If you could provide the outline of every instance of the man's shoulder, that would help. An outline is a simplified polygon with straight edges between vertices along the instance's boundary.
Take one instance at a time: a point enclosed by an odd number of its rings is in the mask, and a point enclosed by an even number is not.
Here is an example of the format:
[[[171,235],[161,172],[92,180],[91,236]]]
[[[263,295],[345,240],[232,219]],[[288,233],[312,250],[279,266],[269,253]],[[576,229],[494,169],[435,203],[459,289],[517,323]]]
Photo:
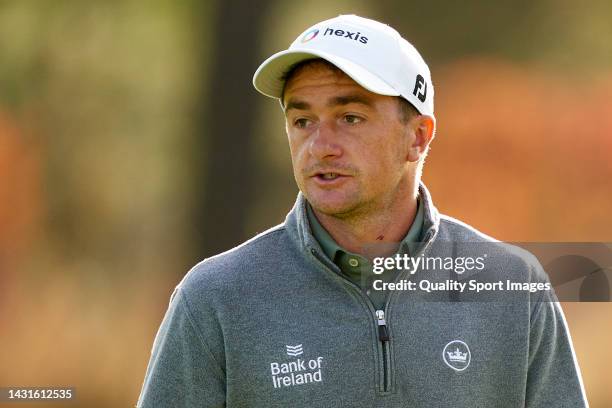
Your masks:
[[[494,243],[500,242],[500,241],[484,233],[472,226],[460,220],[444,214],[440,214],[440,238],[446,240],[471,242]]]
[[[501,241],[493,237],[482,232],[469,224],[447,215],[440,214],[440,228],[438,236],[440,240],[463,244],[463,248],[475,254],[486,254],[489,262],[499,267],[501,271],[508,274],[517,273],[521,274],[526,273],[533,279],[539,281],[545,281],[548,279],[537,258],[529,251],[515,244]]]
[[[255,273],[271,262],[278,262],[286,259],[291,248],[291,244],[284,224],[280,224],[257,235],[243,243],[229,250],[205,259],[194,266],[185,276],[179,285],[188,291],[209,288],[213,290],[226,287],[234,282],[257,279]]]

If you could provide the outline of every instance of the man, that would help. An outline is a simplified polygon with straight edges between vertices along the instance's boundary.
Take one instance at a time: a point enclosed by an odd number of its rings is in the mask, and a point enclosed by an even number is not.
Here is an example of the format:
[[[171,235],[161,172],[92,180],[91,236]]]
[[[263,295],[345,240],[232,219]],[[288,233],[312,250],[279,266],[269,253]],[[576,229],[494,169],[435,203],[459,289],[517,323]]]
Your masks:
[[[546,276],[535,259],[517,248],[499,243],[456,220],[439,214],[420,178],[422,165],[435,131],[432,84],[429,69],[415,48],[389,26],[356,16],[342,16],[316,24],[298,36],[289,49],[272,56],[257,69],[253,83],[260,92],[279,99],[284,112],[295,178],[300,190],[296,204],[282,224],[229,251],[196,264],[174,291],[168,311],[157,334],[138,407],[585,407],[587,403],[565,320]],[[519,283],[519,290],[502,290],[505,281]]]

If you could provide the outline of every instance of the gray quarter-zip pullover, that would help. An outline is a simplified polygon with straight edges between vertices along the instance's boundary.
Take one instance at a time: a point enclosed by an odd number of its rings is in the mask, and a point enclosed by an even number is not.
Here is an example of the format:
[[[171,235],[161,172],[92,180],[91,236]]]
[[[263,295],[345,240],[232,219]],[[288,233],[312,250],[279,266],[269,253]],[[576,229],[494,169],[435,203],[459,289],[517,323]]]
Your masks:
[[[327,258],[310,230],[302,194],[284,222],[231,250],[201,262],[188,273],[172,294],[170,305],[156,336],[138,406],[144,408],[186,407],[367,407],[515,407],[586,407],[587,403],[564,315],[552,291],[459,292],[453,289],[434,291],[391,291],[382,310],[377,308],[359,287],[344,276],[336,265]],[[397,280],[428,281],[442,285],[452,280],[462,281],[548,283],[548,278],[534,257],[515,247],[495,241],[463,223],[438,213],[424,184],[419,187],[424,211],[422,243],[417,256],[452,258],[485,256],[485,269],[461,274],[434,270],[400,273]]]

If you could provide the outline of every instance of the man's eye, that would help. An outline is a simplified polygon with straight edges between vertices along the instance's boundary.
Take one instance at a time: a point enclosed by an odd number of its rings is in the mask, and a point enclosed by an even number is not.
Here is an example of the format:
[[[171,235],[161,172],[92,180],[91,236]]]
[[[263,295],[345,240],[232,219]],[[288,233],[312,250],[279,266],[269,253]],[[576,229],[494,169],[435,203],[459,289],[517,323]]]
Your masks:
[[[294,121],[294,125],[298,128],[305,128],[308,124],[308,119],[304,118],[299,118]]]
[[[344,121],[349,124],[356,124],[361,122],[364,120],[360,117],[355,115],[345,115],[344,117]]]

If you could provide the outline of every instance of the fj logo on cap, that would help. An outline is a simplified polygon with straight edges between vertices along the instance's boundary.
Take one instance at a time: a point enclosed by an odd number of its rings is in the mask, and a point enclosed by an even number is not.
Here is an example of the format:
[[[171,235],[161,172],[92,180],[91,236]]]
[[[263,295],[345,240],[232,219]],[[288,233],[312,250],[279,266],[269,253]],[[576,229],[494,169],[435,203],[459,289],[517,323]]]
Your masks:
[[[324,36],[331,35],[340,37],[357,41],[363,44],[367,44],[369,38],[362,36],[360,32],[352,32],[345,30],[340,29],[336,29],[329,27],[324,31]]]
[[[417,97],[421,102],[425,102],[427,93],[427,83],[422,75],[418,74],[416,78],[415,86],[413,91],[413,95]]]
[[[318,35],[319,31],[318,29],[313,29],[311,30],[310,30],[304,34],[301,40],[302,43],[305,43],[312,40],[313,39]]]
[[[462,371],[466,369],[469,365],[471,360],[471,353],[466,343],[459,340],[455,340],[448,343],[444,348],[442,353],[444,362],[451,368],[456,371]]]

